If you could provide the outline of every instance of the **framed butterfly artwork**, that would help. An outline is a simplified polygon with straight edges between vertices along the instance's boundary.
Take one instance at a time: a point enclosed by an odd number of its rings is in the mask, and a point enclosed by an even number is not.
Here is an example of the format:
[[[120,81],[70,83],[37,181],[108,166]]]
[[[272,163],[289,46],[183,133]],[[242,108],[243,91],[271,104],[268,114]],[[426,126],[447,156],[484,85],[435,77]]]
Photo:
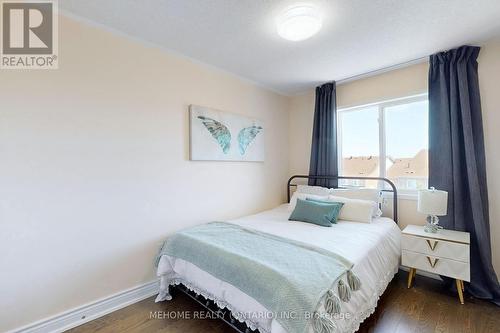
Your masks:
[[[218,161],[264,161],[264,139],[265,127],[262,121],[233,113],[195,105],[190,105],[190,160]]]

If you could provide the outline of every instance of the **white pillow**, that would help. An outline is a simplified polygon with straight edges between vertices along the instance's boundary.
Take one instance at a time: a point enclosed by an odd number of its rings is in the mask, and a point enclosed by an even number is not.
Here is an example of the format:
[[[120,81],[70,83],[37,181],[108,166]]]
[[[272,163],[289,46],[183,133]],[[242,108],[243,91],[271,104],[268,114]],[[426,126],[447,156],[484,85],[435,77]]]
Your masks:
[[[379,217],[382,215],[382,211],[380,209],[381,195],[381,191],[377,189],[366,188],[354,189],[345,189],[339,188],[341,189],[331,189],[330,191],[331,195],[339,197],[343,197],[351,199],[369,200],[373,202],[373,208],[372,217]]]
[[[345,204],[343,205],[339,215],[339,220],[345,220],[349,221],[367,223],[371,223],[372,219],[374,202],[373,201],[357,199],[352,199],[344,197],[333,196],[329,196],[327,201],[341,202]]]
[[[302,193],[306,193],[310,194],[317,195],[327,196],[331,194],[331,189],[325,187],[317,186],[301,185],[297,185],[297,190],[296,192]]]
[[[294,192],[291,198],[288,209],[292,212],[294,210],[297,203],[297,199],[300,199],[305,200],[308,198],[316,200],[319,200],[328,201],[329,197],[326,195],[323,196],[305,193],[301,193],[297,191],[295,192]]]

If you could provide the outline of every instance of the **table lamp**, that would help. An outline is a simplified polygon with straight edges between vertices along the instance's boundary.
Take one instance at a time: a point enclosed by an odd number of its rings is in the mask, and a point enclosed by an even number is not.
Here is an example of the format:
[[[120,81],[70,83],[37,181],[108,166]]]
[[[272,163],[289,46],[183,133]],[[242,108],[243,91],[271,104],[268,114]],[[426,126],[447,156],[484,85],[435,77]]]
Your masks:
[[[438,216],[445,216],[447,213],[447,204],[448,192],[440,190],[436,190],[433,186],[430,189],[420,190],[418,194],[418,212],[423,213],[428,215],[426,224],[424,228],[424,232],[434,233],[443,228],[438,224],[439,220]]]

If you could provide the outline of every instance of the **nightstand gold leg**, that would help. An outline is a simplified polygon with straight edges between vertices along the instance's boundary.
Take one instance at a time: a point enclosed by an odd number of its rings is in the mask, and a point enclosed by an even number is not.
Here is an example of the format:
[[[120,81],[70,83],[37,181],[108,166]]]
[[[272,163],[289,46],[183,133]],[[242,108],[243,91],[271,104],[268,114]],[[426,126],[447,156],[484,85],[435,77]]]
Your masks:
[[[460,301],[461,304],[464,304],[463,289],[463,281],[456,279],[456,285]]]
[[[410,270],[408,276],[408,286],[406,287],[411,288],[413,279],[414,278],[416,273],[416,269],[414,268],[410,268]]]
[[[463,292],[464,290],[464,281],[462,280],[460,280],[462,289]]]

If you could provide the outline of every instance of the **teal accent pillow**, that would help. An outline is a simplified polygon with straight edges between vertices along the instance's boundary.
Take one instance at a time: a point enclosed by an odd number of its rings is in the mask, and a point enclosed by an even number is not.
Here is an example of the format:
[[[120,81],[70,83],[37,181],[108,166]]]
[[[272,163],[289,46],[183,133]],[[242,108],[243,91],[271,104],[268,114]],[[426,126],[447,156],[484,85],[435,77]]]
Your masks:
[[[344,204],[343,202],[332,201],[328,201],[307,197],[306,200],[309,201],[315,202],[319,204],[332,205],[338,207],[338,210],[334,216],[333,220],[332,221],[333,224],[336,224],[338,220],[338,216],[340,215],[340,212]]]
[[[343,205],[343,203],[333,202],[307,200],[297,199],[297,204],[289,219],[290,220],[298,221],[316,224],[322,226],[329,227],[333,224],[337,222],[338,216]]]

